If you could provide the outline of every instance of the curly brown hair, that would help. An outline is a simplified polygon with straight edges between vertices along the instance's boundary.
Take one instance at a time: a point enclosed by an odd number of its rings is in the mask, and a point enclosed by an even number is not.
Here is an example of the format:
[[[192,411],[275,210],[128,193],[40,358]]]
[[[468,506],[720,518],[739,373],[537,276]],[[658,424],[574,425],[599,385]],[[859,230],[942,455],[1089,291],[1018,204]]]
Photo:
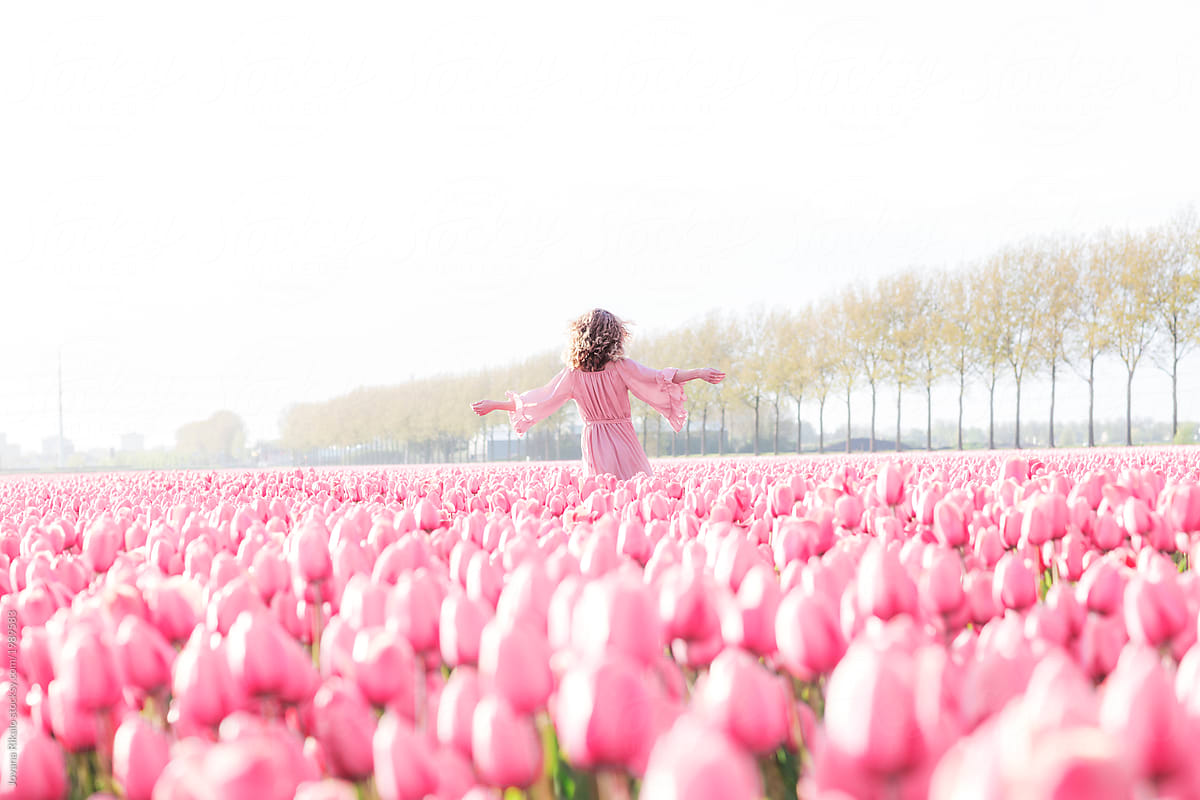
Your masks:
[[[609,362],[622,358],[624,345],[630,334],[624,322],[607,310],[596,308],[571,321],[569,328],[569,339],[564,359],[569,368],[590,372],[602,371]]]

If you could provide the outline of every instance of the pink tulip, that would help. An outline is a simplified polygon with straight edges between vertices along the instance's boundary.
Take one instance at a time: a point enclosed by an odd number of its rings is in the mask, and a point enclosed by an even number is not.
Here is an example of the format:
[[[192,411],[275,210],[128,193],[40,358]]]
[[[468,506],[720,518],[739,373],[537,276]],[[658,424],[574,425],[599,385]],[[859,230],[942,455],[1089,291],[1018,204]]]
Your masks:
[[[1153,650],[1131,645],[1122,654],[1104,687],[1100,711],[1100,724],[1103,729],[1120,738],[1137,773],[1145,777],[1165,775],[1181,768],[1190,757],[1186,724],[1169,678]]]
[[[693,800],[755,800],[763,796],[761,781],[753,759],[729,740],[725,735],[693,717],[685,715],[677,720],[670,730],[658,740],[651,753],[640,795],[646,798],[673,798]]]
[[[1093,679],[1100,679],[1108,675],[1115,666],[1123,647],[1128,639],[1122,620],[1117,616],[1102,616],[1095,614],[1088,614],[1079,633],[1074,647],[1080,665]]]
[[[115,656],[125,681],[143,691],[152,692],[170,683],[171,670],[176,654],[159,630],[144,620],[135,616],[127,616],[118,627],[114,641]]]
[[[417,503],[414,513],[419,529],[427,531],[431,531],[440,526],[440,512],[428,498],[423,498]]]
[[[242,576],[231,581],[212,595],[208,605],[206,619],[208,626],[223,635],[228,634],[235,620],[245,612],[259,613],[265,609],[261,597],[248,578]]]
[[[226,639],[225,650],[231,676],[240,685],[242,693],[250,697],[277,694],[283,686],[284,676],[281,670],[285,662],[284,652],[285,634],[266,610],[248,610],[242,612],[230,628]]]
[[[409,709],[414,708],[417,675],[415,669],[415,656],[407,640],[392,630],[374,628],[361,631],[355,636],[351,656],[352,677],[368,702],[377,706],[393,704],[400,708]]]
[[[337,777],[353,781],[364,779],[372,774],[373,766],[371,744],[376,728],[376,717],[371,707],[356,687],[343,679],[331,678],[316,693],[313,705],[313,735],[320,744],[330,773]]]
[[[762,656],[767,656],[776,651],[776,616],[782,595],[778,580],[773,570],[764,563],[751,568],[743,578],[735,598],[724,606],[721,612],[721,622],[722,636],[726,644],[740,647]]]
[[[1190,483],[1173,486],[1162,497],[1160,508],[1163,512],[1165,518],[1174,530],[1190,533],[1200,531],[1200,486]]]
[[[329,534],[324,525],[316,521],[310,521],[303,524],[289,535],[287,542],[288,550],[287,556],[294,576],[305,583],[310,584],[325,580],[332,575],[332,562],[329,546]]]
[[[83,559],[94,572],[106,572],[113,563],[124,537],[122,532],[111,517],[101,516],[94,521],[84,533],[82,552]]]
[[[873,543],[864,553],[859,564],[857,586],[857,607],[862,614],[875,616],[885,621],[901,613],[913,613],[916,609],[917,592],[915,583],[901,564],[895,552],[878,543]]]
[[[95,749],[99,741],[99,725],[96,713],[85,708],[74,693],[71,685],[57,679],[50,681],[41,704],[45,709],[40,709],[48,718],[49,730],[67,751],[75,753]]]
[[[1120,546],[1125,537],[1125,533],[1116,520],[1111,514],[1103,514],[1098,517],[1093,528],[1093,540],[1100,549],[1106,551],[1115,549]]]
[[[583,662],[569,669],[562,679],[555,704],[555,724],[561,748],[573,765],[588,769],[598,766],[633,769],[636,758],[652,733],[652,701],[641,666],[623,655],[618,654],[598,661]]]
[[[481,699],[475,709],[472,730],[472,753],[477,772],[482,781],[496,787],[527,787],[535,781],[542,770],[542,753],[539,738],[532,719],[518,714],[501,695],[489,694]]]
[[[620,653],[643,665],[651,663],[661,651],[664,644],[655,612],[654,600],[641,581],[628,579],[618,574],[586,583],[575,605],[572,617],[571,642],[575,649],[583,655],[598,658],[610,653]]]
[[[194,586],[190,581],[176,576],[160,581],[147,591],[146,596],[151,621],[169,642],[175,643],[185,641],[189,638],[199,618],[198,609],[199,598]]]
[[[780,657],[789,672],[803,680],[808,680],[831,671],[845,653],[846,643],[839,626],[837,613],[825,597],[798,587],[789,591],[781,601],[776,618],[776,637]]]
[[[506,624],[519,621],[527,624],[540,632],[546,632],[548,609],[555,586],[535,548],[532,559],[520,564],[510,571],[496,607],[497,616],[504,617]],[[536,548],[534,533],[527,538],[512,541],[506,549],[506,556],[515,552],[518,547],[515,541],[519,541],[528,547]]]
[[[28,681],[44,690],[54,675],[54,669],[51,658],[48,635],[44,627],[36,626],[28,626],[20,633],[18,663],[22,673]]]
[[[222,649],[213,646],[209,632],[204,626],[198,626],[176,658],[173,666],[172,684],[173,704],[181,719],[200,726],[215,726],[231,711],[240,705],[241,699]]]
[[[763,753],[776,750],[788,736],[787,692],[781,678],[768,672],[744,651],[725,650],[713,660],[709,670],[697,692],[696,706],[706,718],[749,751]]]
[[[214,796],[234,800],[286,800],[292,798],[300,781],[292,770],[291,760],[283,744],[266,736],[256,736],[237,741],[216,744],[205,754],[203,764],[203,783]],[[155,798],[158,793],[156,785]]]
[[[904,481],[904,475],[899,464],[889,460],[883,465],[878,474],[876,482],[876,494],[885,506],[898,506],[903,499],[905,486]]]
[[[1179,633],[1189,621],[1189,614],[1185,598],[1175,579],[1169,576],[1154,580],[1136,574],[1126,586],[1123,598],[1123,604],[1125,623],[1131,640],[1138,643],[1158,647]]]
[[[1028,461],[1022,457],[1013,455],[1005,459],[1002,470],[1001,476],[1001,480],[1006,480],[1011,479],[1020,483],[1028,479],[1030,474]]]
[[[480,639],[483,628],[492,617],[492,609],[482,601],[473,599],[462,593],[453,592],[442,602],[439,613],[439,629],[438,640],[443,661],[450,667],[455,667],[461,664],[475,665],[478,660]]]
[[[445,747],[452,747],[459,751],[464,757],[471,758],[471,741],[474,712],[481,696],[480,684],[477,673],[469,667],[459,667],[452,672],[439,697],[436,721],[436,733],[438,741]]]
[[[1109,561],[1097,561],[1085,570],[1077,586],[1077,591],[1081,602],[1088,610],[1103,614],[1115,613],[1121,606],[1123,595],[1123,582],[1120,575]]]
[[[962,563],[958,556],[952,552],[936,549],[929,566],[921,578],[919,586],[919,594],[929,608],[942,615],[950,614],[962,607],[965,600]]]
[[[121,785],[124,795],[131,800],[150,800],[156,783],[170,757],[170,742],[165,732],[139,716],[129,716],[117,728],[113,744],[112,768],[113,776]]]
[[[861,523],[864,511],[864,505],[862,499],[855,494],[848,494],[838,498],[834,505],[834,511],[837,522],[841,527],[850,530],[857,529]]]
[[[89,712],[108,709],[118,702],[122,684],[118,678],[117,663],[111,647],[105,637],[90,626],[84,625],[70,630],[56,663],[57,680],[65,693],[69,694],[82,710]]]
[[[933,511],[933,522],[934,532],[940,542],[947,547],[956,548],[965,546],[969,540],[967,521],[962,510],[952,498],[945,498],[938,502]]]
[[[544,706],[552,690],[553,680],[549,665],[549,650],[545,639],[527,626],[518,624],[506,629],[495,619],[484,627],[480,641],[479,672],[485,692],[500,694],[519,714],[531,713]]]
[[[769,503],[772,515],[777,517],[789,515],[796,501],[796,497],[795,492],[790,484],[778,483],[771,487]]]
[[[1003,556],[997,566],[993,580],[993,598],[997,606],[1020,611],[1033,605],[1038,599],[1036,580],[1034,573],[1022,557],[1014,553],[1010,553]]]
[[[6,774],[5,790],[15,789],[18,778],[20,793],[14,792],[13,796],[33,800],[59,800],[68,796],[69,787],[63,750],[55,740],[21,720],[17,720],[18,737],[21,741],[17,755],[15,773]],[[9,767],[8,761],[11,756],[5,755],[5,772]]]
[[[369,627],[383,627],[388,621],[388,592],[386,586],[375,582],[367,575],[356,574],[348,579],[341,597],[339,615],[348,621],[356,631]]]
[[[432,574],[422,568],[399,577],[388,598],[388,625],[407,640],[415,652],[421,653],[438,650],[439,611],[443,596],[443,592]]]
[[[923,755],[924,743],[919,731],[915,714],[911,676],[906,674],[903,657],[893,653],[882,653],[863,643],[857,643],[848,650],[831,675],[826,693],[825,724],[829,742],[853,762],[866,769],[879,773],[896,773],[914,765]]]

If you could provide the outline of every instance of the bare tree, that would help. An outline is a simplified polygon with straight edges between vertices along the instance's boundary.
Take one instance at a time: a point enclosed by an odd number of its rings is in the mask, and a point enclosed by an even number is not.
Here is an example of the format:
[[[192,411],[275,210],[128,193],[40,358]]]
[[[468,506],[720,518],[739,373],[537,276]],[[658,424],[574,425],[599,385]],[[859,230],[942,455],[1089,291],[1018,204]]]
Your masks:
[[[796,453],[802,453],[802,402],[812,380],[814,348],[813,341],[814,320],[810,306],[800,311],[785,313],[776,321],[778,336],[774,348],[777,355],[770,365],[773,376],[772,383],[776,388],[776,437],[775,452],[778,452],[779,420],[779,397],[788,396],[795,403],[797,432],[796,439]]]
[[[839,319],[837,306],[832,306],[811,314],[812,323],[810,334],[812,338],[811,357],[811,379],[815,396],[818,402],[818,452],[824,454],[824,408],[829,395],[839,374],[840,362],[837,350],[838,339],[836,325]],[[849,427],[849,406],[847,419]]]
[[[1065,347],[1065,361],[1088,383],[1088,447],[1095,447],[1094,426],[1095,364],[1100,357],[1111,350],[1113,342],[1106,311],[1113,289],[1108,272],[1107,249],[1102,238],[1097,235],[1083,245],[1076,289],[1076,301],[1070,308],[1070,318]]]
[[[956,332],[950,322],[951,317],[949,308],[950,294],[947,288],[949,276],[939,270],[919,277],[919,287],[911,313],[912,319],[911,323],[915,336],[916,370],[926,394],[927,407],[926,430],[926,450],[932,450],[932,387],[947,373],[954,339]],[[960,394],[960,443],[961,439],[961,398]]]
[[[1109,277],[1113,290],[1110,300],[1103,309],[1112,338],[1114,350],[1127,369],[1126,445],[1132,445],[1132,382],[1135,370],[1154,337],[1153,283],[1151,270],[1154,254],[1150,237],[1129,232],[1105,236],[1100,243],[1103,259],[1109,268]]]
[[[1034,243],[1027,243],[1019,247],[1003,250],[994,262],[998,266],[1004,292],[1003,313],[999,330],[1005,359],[1012,370],[1016,391],[1014,447],[1020,449],[1020,410],[1022,381],[1029,367],[1035,363],[1039,319],[1044,303],[1041,299],[1040,282],[1047,267],[1048,255]]]
[[[887,324],[882,311],[882,303],[877,290],[873,287],[857,285],[848,287],[843,291],[841,304],[847,324],[846,330],[854,356],[858,363],[856,372],[867,380],[871,393],[870,438],[870,451],[874,452],[876,448],[875,425],[878,386],[886,374],[887,364],[885,356],[887,333]]]
[[[972,313],[968,321],[973,364],[989,390],[989,421],[988,448],[995,449],[994,393],[1007,354],[1006,329],[1008,324],[1006,307],[1007,291],[1004,272],[999,257],[994,257],[977,267],[964,277],[969,283],[969,290],[972,294]]]
[[[884,326],[882,333],[882,347],[887,375],[896,386],[897,390],[895,451],[899,452],[902,448],[902,400],[904,387],[912,376],[912,364],[919,359],[919,314],[922,302],[923,287],[918,273],[911,269],[886,278],[880,282],[878,294],[878,314]]]
[[[768,393],[770,376],[768,357],[768,349],[770,330],[770,315],[760,307],[751,310],[735,322],[737,347],[736,370],[730,377],[730,385],[745,405],[753,411],[753,452],[755,456],[759,455],[760,443],[760,413],[762,401]]]
[[[1159,331],[1163,334],[1160,347],[1155,348],[1151,354],[1157,366],[1171,376],[1172,392],[1172,439],[1178,434],[1178,370],[1180,361],[1195,345],[1200,334],[1200,219],[1193,208],[1177,214],[1167,225],[1151,233],[1157,258],[1152,268],[1152,306]]]
[[[1042,245],[1045,268],[1037,288],[1037,299],[1041,306],[1035,339],[1037,364],[1048,368],[1050,378],[1049,447],[1055,447],[1055,406],[1058,366],[1066,360],[1068,335],[1072,321],[1078,313],[1076,307],[1080,297],[1078,286],[1080,280],[1083,245],[1079,240],[1061,238],[1045,241]]]
[[[942,325],[938,326],[945,337],[947,371],[958,376],[957,450],[963,450],[963,419],[965,387],[968,374],[974,369],[974,359],[976,350],[974,314],[974,307],[978,300],[973,273],[961,269],[945,276],[941,293],[942,307]]]

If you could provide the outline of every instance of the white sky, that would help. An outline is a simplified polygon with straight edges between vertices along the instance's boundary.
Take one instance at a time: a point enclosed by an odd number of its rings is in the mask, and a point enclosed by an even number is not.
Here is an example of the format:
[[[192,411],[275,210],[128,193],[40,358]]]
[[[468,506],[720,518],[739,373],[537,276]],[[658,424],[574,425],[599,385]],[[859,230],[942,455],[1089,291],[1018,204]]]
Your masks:
[[[1158,224],[1200,197],[1200,11],[1195,3],[1038,2],[970,3],[709,3],[497,4],[309,4],[290,1],[251,3],[20,3],[6,7],[0,40],[0,433],[28,449],[56,431],[55,354],[63,350],[67,436],[80,448],[115,445],[121,432],[141,431],[150,445],[169,444],[178,425],[227,407],[244,416],[252,439],[276,435],[280,412],[289,401],[323,399],[361,385],[509,361],[558,345],[564,320],[593,305],[606,306],[655,331],[717,306],[736,309],[827,295],[854,278],[872,278],[908,265],[955,265],[1030,234]],[[1135,380],[1134,415],[1170,416],[1166,377],[1148,364]],[[1200,357],[1189,362],[1181,417],[1200,418]],[[1060,385],[1060,419],[1087,413],[1081,382]],[[1097,411],[1101,418],[1124,414],[1122,381]],[[1030,420],[1045,417],[1037,385],[1026,391]],[[946,389],[934,415],[952,416],[955,397]],[[891,425],[894,397],[881,400],[881,427]],[[987,420],[984,404],[967,421]]]

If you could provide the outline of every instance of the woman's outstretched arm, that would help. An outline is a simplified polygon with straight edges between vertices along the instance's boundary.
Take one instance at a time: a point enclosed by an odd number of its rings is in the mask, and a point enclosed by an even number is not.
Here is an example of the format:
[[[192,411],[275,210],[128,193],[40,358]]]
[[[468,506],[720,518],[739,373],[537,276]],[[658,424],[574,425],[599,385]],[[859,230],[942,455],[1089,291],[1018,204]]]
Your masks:
[[[714,384],[720,383],[725,378],[725,373],[710,367],[687,370],[677,370],[673,379],[674,383],[679,384],[698,379]]]
[[[478,415],[483,416],[496,410],[511,412],[515,411],[516,406],[514,400],[498,401],[489,400],[483,399],[472,404],[472,410]]]
[[[536,422],[551,415],[572,396],[572,372],[565,367],[545,385],[519,394],[510,391],[506,393],[507,400],[503,401],[482,400],[472,404],[472,409],[481,416],[496,410],[509,411],[509,421],[517,435],[522,435]]]

